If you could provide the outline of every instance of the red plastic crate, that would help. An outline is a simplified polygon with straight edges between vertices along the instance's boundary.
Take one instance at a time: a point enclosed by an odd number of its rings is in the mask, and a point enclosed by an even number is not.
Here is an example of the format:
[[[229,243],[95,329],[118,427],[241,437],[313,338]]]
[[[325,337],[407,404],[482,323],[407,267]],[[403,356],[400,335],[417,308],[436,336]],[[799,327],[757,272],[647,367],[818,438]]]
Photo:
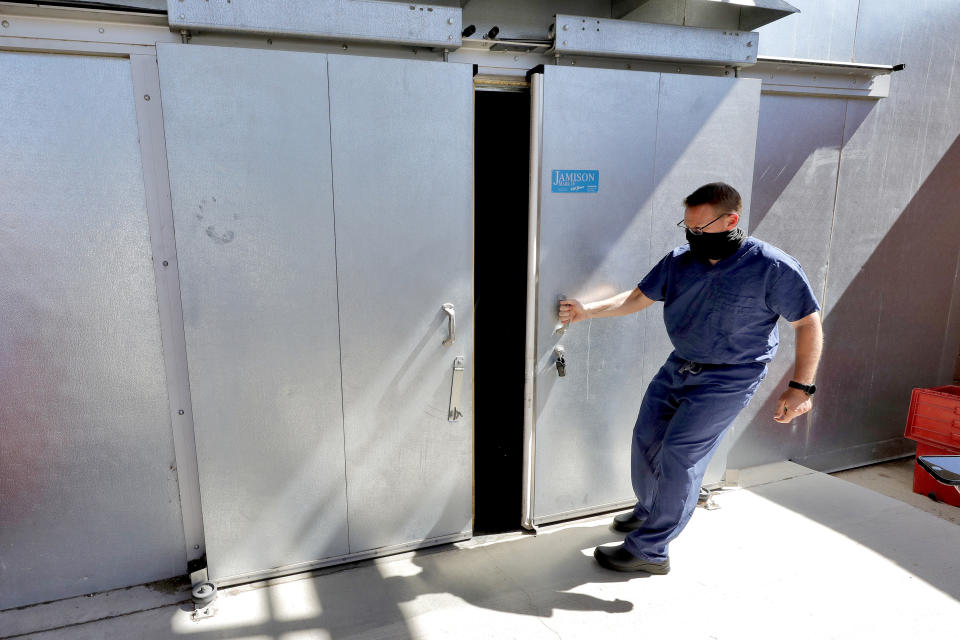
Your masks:
[[[915,461],[913,491],[919,494],[929,496],[933,495],[939,501],[955,506],[960,507],[960,494],[954,486],[946,485],[939,482]],[[917,443],[917,456],[936,455],[960,455],[960,449],[952,449]]]
[[[917,456],[926,455],[960,455],[960,386],[944,386],[927,389],[917,388],[912,392],[905,433],[906,437],[917,442]],[[952,486],[941,484],[926,471],[915,461],[913,491],[918,494],[935,496],[937,500],[960,507],[960,493]]]
[[[916,388],[912,393],[905,434],[907,438],[930,445],[951,448],[960,450],[960,386],[943,386],[928,389]]]

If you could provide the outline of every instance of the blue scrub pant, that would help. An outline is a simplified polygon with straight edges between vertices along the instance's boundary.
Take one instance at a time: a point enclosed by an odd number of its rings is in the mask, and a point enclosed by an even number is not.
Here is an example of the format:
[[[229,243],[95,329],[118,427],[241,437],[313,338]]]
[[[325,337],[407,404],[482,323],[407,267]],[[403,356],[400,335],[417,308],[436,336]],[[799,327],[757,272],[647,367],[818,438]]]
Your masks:
[[[749,402],[768,371],[764,363],[733,365],[699,365],[686,361],[673,353],[650,383],[644,396],[634,430],[632,448],[632,482],[637,499],[634,514],[644,521],[642,527],[630,533],[624,541],[625,549],[635,556],[654,562],[664,562],[667,558],[668,543],[680,533],[694,512],[705,471],[724,434],[739,413]]]

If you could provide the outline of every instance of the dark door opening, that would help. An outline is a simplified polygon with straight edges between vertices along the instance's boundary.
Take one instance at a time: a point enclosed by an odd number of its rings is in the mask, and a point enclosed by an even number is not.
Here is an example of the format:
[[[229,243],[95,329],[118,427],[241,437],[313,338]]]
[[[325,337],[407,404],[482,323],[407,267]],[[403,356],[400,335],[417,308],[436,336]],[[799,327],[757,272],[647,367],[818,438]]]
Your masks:
[[[474,251],[475,325],[474,412],[475,435],[474,530],[477,534],[494,533],[519,529],[521,519],[524,369],[530,114],[530,92],[479,91],[475,92],[475,246]]]

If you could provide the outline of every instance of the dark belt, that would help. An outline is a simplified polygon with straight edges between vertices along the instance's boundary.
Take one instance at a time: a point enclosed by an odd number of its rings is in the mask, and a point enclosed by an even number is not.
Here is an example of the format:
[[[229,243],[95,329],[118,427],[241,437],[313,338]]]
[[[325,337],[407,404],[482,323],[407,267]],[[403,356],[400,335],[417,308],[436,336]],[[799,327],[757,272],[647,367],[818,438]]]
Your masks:
[[[678,373],[689,373],[693,375],[699,374],[702,370],[707,370],[730,366],[731,365],[719,364],[701,363],[690,361],[686,361],[678,368]]]

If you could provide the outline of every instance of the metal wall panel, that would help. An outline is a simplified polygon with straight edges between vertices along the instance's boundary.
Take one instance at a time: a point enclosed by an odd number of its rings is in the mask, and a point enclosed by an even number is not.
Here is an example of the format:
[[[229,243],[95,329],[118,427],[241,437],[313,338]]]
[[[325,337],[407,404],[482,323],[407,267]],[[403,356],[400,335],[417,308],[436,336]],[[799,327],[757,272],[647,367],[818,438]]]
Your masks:
[[[473,457],[472,366],[473,275],[472,271],[473,121],[472,67],[468,65],[330,56],[330,90],[343,372],[343,394],[351,553],[427,539],[470,535],[472,514],[471,486]],[[454,358],[466,358],[459,420],[448,421]],[[456,341],[448,347],[441,344],[448,335],[448,321],[440,306],[452,302],[456,312]]]
[[[589,321],[571,326],[563,336],[555,335],[558,299],[562,293],[589,302],[635,287],[649,262],[650,202],[654,182],[659,74],[547,66],[544,76],[540,210],[540,251],[536,358],[537,362],[535,402],[536,438],[534,513],[535,523],[630,500],[630,433],[646,383],[640,364],[645,360],[644,336],[650,322],[639,316]],[[552,193],[552,171],[569,169],[599,170],[599,190],[595,193]],[[566,377],[558,377],[553,350],[560,343],[566,351]]]
[[[0,52],[0,248],[0,390],[0,609],[166,578],[185,573],[186,561],[161,346],[159,321],[129,60],[117,58]]]
[[[686,242],[684,234],[673,225],[684,217],[683,199],[701,185],[716,181],[724,181],[735,187],[744,199],[741,226],[748,229],[751,207],[751,191],[761,84],[760,80],[662,74],[660,94],[660,111],[658,116],[656,189],[653,200],[653,218],[650,237],[650,267],[673,248]],[[644,312],[651,320],[645,344],[644,378],[650,380],[672,349],[662,319],[662,305],[657,305]],[[721,444],[705,475],[704,484],[713,484],[721,480],[731,440],[729,434]],[[741,427],[742,417],[734,423],[731,434]]]
[[[761,99],[749,229],[750,234],[775,245],[797,258],[803,266],[817,296],[821,301],[827,277],[827,257],[833,220],[837,176],[847,102],[842,99],[772,95],[763,95]],[[810,427],[809,413],[786,426],[773,420],[777,400],[793,374],[795,361],[795,331],[786,321],[781,320],[779,352],[755,398],[743,413],[728,460],[730,468],[741,468],[804,456]]]
[[[858,10],[860,0],[791,0],[791,4],[797,7],[800,11],[757,29],[760,33],[759,54],[765,56],[826,60],[849,62],[854,60],[853,53]],[[856,58],[861,62],[889,64],[888,52],[876,58]],[[901,8],[895,13],[887,16],[903,14]]]
[[[338,333],[336,273],[326,65],[325,55],[162,44],[158,53],[201,489],[210,576],[218,579],[319,560],[348,552]]]
[[[739,186],[749,210],[760,81],[754,80],[547,67],[544,80],[543,152],[537,342],[535,522],[540,523],[631,501],[629,437],[646,385],[671,351],[659,305],[639,315],[573,325],[563,337],[554,334],[559,293],[593,301],[636,286],[652,265],[685,239],[674,226],[683,216],[682,198],[707,181],[725,180]],[[595,194],[552,193],[553,169],[600,169],[599,191]],[[552,350],[559,343],[564,346],[567,375],[559,379]]]
[[[956,351],[958,327],[948,324],[951,297],[957,289],[956,269],[960,240],[960,228],[950,214],[955,209],[960,181],[960,104],[951,90],[957,67],[955,42],[960,20],[954,1],[930,1],[905,9],[902,3],[883,0],[861,4],[856,39],[856,59],[906,62],[906,70],[894,76],[890,97],[875,104],[849,101],[825,297],[827,340],[806,461],[820,469],[852,466],[911,450],[912,443],[901,441],[911,387],[949,383],[949,374],[941,370],[944,350]]]

